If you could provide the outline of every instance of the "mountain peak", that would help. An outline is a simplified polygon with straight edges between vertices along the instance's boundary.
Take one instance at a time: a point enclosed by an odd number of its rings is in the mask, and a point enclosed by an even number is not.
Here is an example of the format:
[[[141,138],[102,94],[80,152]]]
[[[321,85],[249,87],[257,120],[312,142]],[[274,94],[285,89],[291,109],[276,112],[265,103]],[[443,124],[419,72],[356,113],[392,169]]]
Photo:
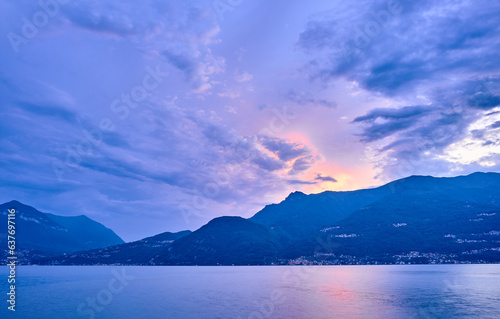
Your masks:
[[[227,223],[237,223],[246,221],[247,220],[242,217],[238,216],[220,216],[222,217],[217,217],[211,220],[206,224],[211,226],[216,225]]]
[[[18,206],[20,205],[27,206],[22,203],[16,200],[12,200],[3,204],[5,205],[9,205]]]
[[[291,200],[299,198],[302,198],[307,196],[306,194],[300,191],[295,191],[291,193],[290,193],[286,199],[286,200],[290,200],[291,198]]]

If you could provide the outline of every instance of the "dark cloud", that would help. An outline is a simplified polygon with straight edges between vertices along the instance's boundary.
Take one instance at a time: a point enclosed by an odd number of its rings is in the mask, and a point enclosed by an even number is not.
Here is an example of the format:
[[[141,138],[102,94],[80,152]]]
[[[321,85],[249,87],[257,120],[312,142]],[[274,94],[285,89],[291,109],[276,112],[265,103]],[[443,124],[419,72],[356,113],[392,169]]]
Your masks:
[[[481,130],[468,131],[469,125],[477,119],[477,115],[466,112],[468,105],[454,108],[455,112],[446,105],[440,104],[434,104],[427,107],[417,106],[398,109],[375,109],[355,119],[352,123],[360,123],[364,126],[359,140],[365,142],[386,141],[391,141],[377,150],[385,156],[376,165],[383,169],[385,176],[392,178],[402,177],[413,174],[425,174],[426,169],[436,174],[440,171],[450,170],[453,164],[443,159],[439,159],[434,155],[443,153],[446,147],[463,139],[469,134],[476,138],[483,138],[485,131]]]
[[[440,157],[448,146],[459,141],[469,134],[468,127],[482,116],[491,116],[496,112],[482,113],[500,105],[500,58],[497,53],[500,49],[498,38],[500,26],[496,21],[500,11],[500,5],[483,0],[477,2],[455,1],[401,1],[401,12],[387,15],[387,22],[380,20],[380,10],[389,11],[386,1],[362,1],[350,5],[351,11],[347,9],[328,11],[311,19],[298,38],[298,46],[311,57],[305,68],[311,79],[325,83],[340,79],[355,81],[360,87],[369,92],[398,100],[413,100],[417,94],[425,98],[427,105],[372,109],[365,114],[354,119],[352,123],[361,126],[360,141],[367,143],[377,142],[378,158],[374,165],[382,171],[381,175],[386,178],[397,178],[408,174],[456,171],[457,163],[451,163]],[[483,138],[484,130],[476,130],[472,135],[477,138]]]
[[[226,127],[214,124],[207,124],[202,121],[198,121],[197,125],[201,128],[204,135],[212,145],[222,147],[222,154],[224,154],[225,161],[232,163],[239,163],[248,161],[257,165],[258,167],[267,171],[274,171],[279,170],[285,167],[282,159],[276,159],[259,150],[257,146],[257,139],[248,137],[242,137],[238,136],[228,128]],[[276,152],[281,151],[285,157],[290,155],[293,151],[285,148],[276,150]],[[280,147],[279,141],[272,145]]]
[[[500,111],[493,111],[495,112],[491,112],[484,115],[486,116],[490,116],[492,115],[499,114],[500,112]]]
[[[306,181],[295,179],[290,179],[292,180],[288,180],[287,183],[293,185],[313,185],[318,183],[316,182]]]
[[[164,55],[171,64],[176,68],[183,72],[186,76],[186,80],[191,80],[194,78],[196,71],[196,64],[194,60],[189,57],[185,54],[176,53],[165,51]]]
[[[78,124],[78,115],[73,111],[62,106],[52,105],[46,105],[39,103],[35,104],[35,103],[21,101],[16,103],[15,102],[16,107],[32,114],[46,117],[52,117],[67,122],[71,124]]]
[[[483,146],[496,145],[497,143],[490,140],[489,140],[485,142],[481,145]]]
[[[74,25],[93,31],[121,36],[125,36],[137,33],[138,32],[138,28],[131,19],[127,16],[113,14],[110,12],[102,12],[97,11],[91,12],[84,6],[73,5],[65,8],[66,16]]]
[[[371,142],[379,140],[385,138],[394,134],[400,131],[407,129],[416,124],[415,121],[409,120],[398,120],[382,124],[373,124],[366,127],[361,135],[361,141],[366,142]]]
[[[295,175],[300,173],[308,169],[316,162],[316,158],[312,156],[305,156],[299,158],[293,163],[292,168],[289,172],[289,175]]]
[[[366,142],[371,142],[379,140],[416,125],[422,117],[426,115],[429,111],[429,109],[419,106],[408,106],[397,109],[385,108],[374,109],[365,115],[355,118],[352,122],[365,123],[366,125],[361,136],[361,141]],[[385,121],[382,123],[377,122],[378,118]]]
[[[500,121],[496,121],[496,122],[489,126],[489,128],[494,129],[500,128]]]
[[[316,99],[310,92],[306,92],[300,91],[293,89],[292,89],[286,94],[286,98],[300,105],[318,105],[327,107],[332,108],[337,106],[338,105],[334,102],[323,99]]]
[[[190,30],[184,36],[190,33],[201,35],[213,26],[216,18],[215,14],[209,15],[206,10],[202,10],[200,4],[205,1],[186,0],[182,4],[155,0],[132,4],[122,1],[110,0],[105,3],[95,0],[90,0],[85,2],[75,2],[66,4],[61,7],[64,17],[74,25],[87,30],[101,34],[110,35],[124,38],[129,37],[153,36],[161,34],[166,35],[181,29]]]
[[[400,108],[396,109],[390,108],[382,108],[374,109],[370,111],[366,115],[355,118],[352,122],[361,122],[366,121],[375,120],[379,118],[386,119],[404,119],[411,118],[420,117],[424,115],[429,112],[428,108],[421,106],[407,106]]]
[[[310,153],[310,151],[303,145],[296,143],[290,142],[285,139],[281,139],[274,137],[265,136],[261,136],[260,139],[263,146],[270,151],[277,155],[279,159],[286,162],[292,160]]]
[[[130,149],[133,147],[132,146],[123,135],[116,132],[109,132],[108,130],[103,138],[103,142],[108,145],[120,148],[125,148]]]
[[[358,2],[352,6],[356,15],[337,15],[328,11],[323,18],[318,17],[308,23],[305,30],[299,37],[298,45],[311,54],[317,54],[309,65],[312,77],[327,80],[342,76],[358,81],[364,88],[393,95],[403,90],[407,91],[416,85],[428,85],[440,77],[446,77],[455,70],[474,72],[498,69],[500,59],[496,53],[500,45],[495,39],[500,28],[496,21],[500,10],[500,5],[486,1],[457,3],[428,1],[421,2],[401,1],[401,13],[389,14],[388,23],[381,23],[376,14],[382,10],[388,12],[387,1]],[[375,25],[378,32],[370,31]],[[478,53],[482,62],[478,64]]]
[[[486,94],[482,92],[479,92],[475,94],[469,99],[468,104],[471,107],[481,109],[491,109],[496,107],[500,105],[500,96],[498,96],[486,93]]]
[[[478,139],[482,139],[484,137],[485,131],[486,130],[479,130],[475,129],[477,130],[472,130],[471,133],[474,138]]]
[[[261,168],[267,171],[274,171],[282,169],[285,167],[284,164],[270,157],[263,155],[258,155],[251,158],[251,162],[256,164]]]
[[[317,174],[317,177],[316,175],[315,180],[327,182],[334,182],[334,183],[338,182],[335,178],[328,176],[322,176],[321,174]]]
[[[448,146],[465,138],[468,133],[467,129],[471,121],[470,118],[457,113],[446,114],[447,113],[432,114],[431,118],[427,119],[417,125],[413,125],[404,131],[394,133],[390,138],[394,141],[380,148],[380,152],[388,155],[377,164],[384,169],[384,174],[392,178],[396,178],[414,174],[425,174],[426,170],[430,174],[437,174],[441,171],[451,170],[454,164],[442,159],[436,157],[437,154],[441,155]],[[477,130],[476,135],[483,134]]]
[[[337,32],[335,31],[339,29],[338,24],[333,21],[314,21],[309,21],[306,27],[306,30],[300,34],[298,44],[301,47],[308,50],[321,50],[329,48],[332,44],[331,39],[335,38]]]
[[[470,119],[466,118],[460,114],[456,113],[449,114],[439,114],[439,118],[435,120],[430,120],[404,133],[404,137],[409,138],[419,139],[421,144],[423,141],[425,144],[432,145],[432,147],[441,149],[454,142],[464,137],[467,128],[470,123]]]

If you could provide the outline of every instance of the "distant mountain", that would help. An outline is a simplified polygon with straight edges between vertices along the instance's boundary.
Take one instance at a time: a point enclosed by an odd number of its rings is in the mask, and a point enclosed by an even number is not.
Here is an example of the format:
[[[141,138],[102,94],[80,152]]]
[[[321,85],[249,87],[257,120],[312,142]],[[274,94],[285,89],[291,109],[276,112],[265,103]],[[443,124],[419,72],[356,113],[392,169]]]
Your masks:
[[[295,264],[299,263],[330,264],[413,263],[500,262],[500,173],[475,173],[470,175],[451,178],[437,178],[429,176],[413,176],[392,182],[377,188],[345,192],[327,192],[309,195],[299,192],[291,193],[282,203],[269,205],[249,219],[237,217],[226,217],[216,218],[196,231],[167,243],[158,243],[153,248],[150,244],[145,254],[141,248],[136,253],[126,245],[115,246],[116,252],[111,254],[105,249],[98,252],[83,252],[43,261],[39,263],[60,264],[90,264],[115,262],[125,264],[184,265],[202,265]],[[109,255],[127,256],[127,259],[109,259]]]
[[[212,220],[207,224],[191,234],[175,241],[155,259],[155,264],[198,265],[250,265],[269,264],[277,261],[278,254],[281,248],[280,244],[272,232],[261,225],[240,217],[220,217]]]
[[[166,265],[248,265],[270,264],[277,261],[278,253],[281,248],[280,244],[271,232],[261,225],[240,217],[221,217],[212,220],[206,225],[194,232],[166,233],[134,242],[106,248],[69,254],[56,259],[48,258],[37,260],[37,263],[65,264],[76,265],[115,264]]]
[[[83,251],[68,253],[56,259],[48,257],[40,258],[36,258],[34,262],[42,264],[48,263],[57,264],[82,265],[99,265],[122,264],[130,264],[151,265],[155,264],[155,259],[159,258],[164,250],[169,248],[174,241],[191,234],[189,230],[175,233],[167,232],[163,233],[137,241],[108,247]]]
[[[111,230],[85,216],[67,217],[43,213],[30,206],[25,205],[17,201],[13,201],[0,205],[0,219],[4,225],[7,225],[7,209],[16,209],[16,216],[15,220],[16,226],[16,251],[20,260],[29,260],[36,257],[45,256],[53,256],[68,252],[90,249],[109,246],[124,243],[124,241]],[[7,248],[7,227],[0,228],[0,245]],[[0,257],[4,258],[7,252],[4,247],[0,252]]]
[[[307,195],[301,192],[297,192],[291,193],[282,203],[268,205],[263,209],[253,216],[250,220],[265,226],[273,231],[283,242],[292,244],[305,238],[309,237],[319,230],[345,218],[355,211],[377,201],[386,196],[390,195],[392,191],[390,187],[385,186],[379,188],[345,192],[335,192],[329,191],[318,194]]]
[[[477,232],[485,233],[499,231],[500,226],[495,223],[500,214],[500,173],[476,173],[471,175],[452,178],[436,178],[429,176],[413,176],[396,181],[377,188],[346,192],[327,192],[311,195],[295,192],[279,204],[268,205],[250,219],[271,228],[286,244],[286,248],[282,253],[284,258],[294,258],[300,256],[312,256],[317,253],[355,256],[359,257],[411,251],[438,251],[451,243],[444,235],[459,231],[473,233],[474,228]],[[495,235],[487,237],[494,241],[485,247],[480,244],[473,246],[487,249],[500,246],[495,240],[499,239]],[[484,224],[470,221],[481,218],[480,214],[492,214]],[[472,245],[455,244],[453,252]],[[318,248],[319,243],[328,243],[329,247]],[[423,233],[429,233],[429,237],[423,239]]]
[[[112,246],[121,243],[125,242],[110,229],[99,223],[83,215],[77,216],[62,216],[46,213],[46,214],[51,220],[64,227],[78,243],[92,248]]]
[[[316,242],[328,243],[322,246],[311,242],[308,255],[321,254],[328,260],[341,260],[340,255],[349,256],[367,261],[407,262],[412,261],[427,262],[440,261],[500,262],[500,174],[488,173],[477,173],[472,175],[453,178],[436,178],[425,176],[414,176],[388,184],[392,190],[391,194],[352,213],[344,219],[317,233]]]

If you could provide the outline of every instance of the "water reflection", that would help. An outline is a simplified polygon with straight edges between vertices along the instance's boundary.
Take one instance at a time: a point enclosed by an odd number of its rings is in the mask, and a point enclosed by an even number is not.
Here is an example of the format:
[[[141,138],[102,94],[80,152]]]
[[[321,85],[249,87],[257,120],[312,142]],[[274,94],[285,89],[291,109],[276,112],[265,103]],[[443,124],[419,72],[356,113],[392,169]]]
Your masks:
[[[95,318],[172,318],[193,319],[208,318],[257,319],[274,318],[278,319],[303,318],[325,319],[340,318],[500,318],[500,265],[399,265],[393,266],[255,267],[127,267],[126,272],[135,278],[124,290],[113,294],[113,300],[96,314]],[[84,318],[76,310],[79,304],[107,289],[113,270],[121,267],[20,267],[19,272],[19,302],[15,317],[24,318]],[[0,318],[9,318],[5,306],[0,312]],[[0,289],[6,290],[6,281],[0,281]],[[7,274],[5,269],[0,269],[0,276]]]

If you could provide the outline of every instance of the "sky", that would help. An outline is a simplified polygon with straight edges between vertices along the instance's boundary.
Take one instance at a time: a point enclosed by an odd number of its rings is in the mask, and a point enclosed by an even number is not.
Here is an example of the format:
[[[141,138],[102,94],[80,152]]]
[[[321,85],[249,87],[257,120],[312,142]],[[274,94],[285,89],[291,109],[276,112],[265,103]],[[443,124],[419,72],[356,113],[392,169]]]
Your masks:
[[[394,0],[348,1],[174,0],[119,1],[23,0],[0,2],[2,40],[0,44],[0,202],[18,200],[40,210],[66,216],[85,215],[108,226],[127,242],[166,231],[195,230],[216,216],[231,215],[250,217],[268,204],[280,202],[292,191],[313,193],[374,187],[411,175],[455,176],[480,171],[500,172],[500,1]]]

